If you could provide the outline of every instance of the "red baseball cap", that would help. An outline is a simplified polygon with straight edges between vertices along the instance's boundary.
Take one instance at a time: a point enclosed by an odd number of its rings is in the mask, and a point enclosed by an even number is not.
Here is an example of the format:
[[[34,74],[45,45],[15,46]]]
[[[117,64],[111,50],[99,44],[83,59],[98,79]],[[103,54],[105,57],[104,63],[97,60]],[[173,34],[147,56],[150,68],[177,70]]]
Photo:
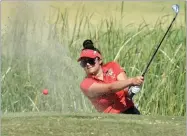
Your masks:
[[[89,49],[85,49],[81,51],[79,59],[76,61],[80,61],[81,59],[81,58],[85,57],[90,58],[94,58],[98,57],[101,58],[101,54],[100,54],[96,51]]]

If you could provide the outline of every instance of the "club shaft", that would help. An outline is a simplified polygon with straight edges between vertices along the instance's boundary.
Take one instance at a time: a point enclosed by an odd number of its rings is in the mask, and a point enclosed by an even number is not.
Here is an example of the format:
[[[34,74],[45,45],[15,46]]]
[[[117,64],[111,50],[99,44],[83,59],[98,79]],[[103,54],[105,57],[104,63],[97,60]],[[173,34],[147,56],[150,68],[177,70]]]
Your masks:
[[[157,47],[153,55],[147,65],[142,75],[142,76],[146,76],[145,75],[150,65],[158,50],[166,36],[170,29],[177,16],[177,14],[176,14],[172,21],[165,34]]]

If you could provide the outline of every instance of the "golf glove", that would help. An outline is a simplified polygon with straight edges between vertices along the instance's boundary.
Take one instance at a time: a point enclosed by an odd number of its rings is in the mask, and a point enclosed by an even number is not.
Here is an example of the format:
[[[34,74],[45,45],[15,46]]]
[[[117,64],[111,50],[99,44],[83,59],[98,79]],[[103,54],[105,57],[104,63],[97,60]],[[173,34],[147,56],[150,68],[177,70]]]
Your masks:
[[[141,91],[141,87],[139,86],[131,86],[128,91],[128,93],[131,99],[135,94],[136,94]]]

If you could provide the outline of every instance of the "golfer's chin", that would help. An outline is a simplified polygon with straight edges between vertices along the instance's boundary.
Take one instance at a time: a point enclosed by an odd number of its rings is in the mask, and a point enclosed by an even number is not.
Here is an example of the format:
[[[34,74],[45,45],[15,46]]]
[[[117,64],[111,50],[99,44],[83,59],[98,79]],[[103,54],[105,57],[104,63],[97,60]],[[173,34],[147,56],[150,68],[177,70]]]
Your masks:
[[[90,68],[86,70],[87,72],[87,74],[94,74],[95,72],[94,68]]]

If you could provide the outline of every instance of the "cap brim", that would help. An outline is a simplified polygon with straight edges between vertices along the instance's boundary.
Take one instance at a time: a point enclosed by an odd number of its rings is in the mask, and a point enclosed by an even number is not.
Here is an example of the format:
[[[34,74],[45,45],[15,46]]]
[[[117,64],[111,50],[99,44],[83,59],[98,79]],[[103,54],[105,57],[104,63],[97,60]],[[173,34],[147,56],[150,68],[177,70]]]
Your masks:
[[[94,57],[96,56],[82,56],[79,58],[78,59],[77,61],[79,62],[82,58],[93,58],[93,59],[97,57],[98,56]]]
[[[82,51],[80,56],[78,60],[76,61],[79,61],[83,58],[94,58],[98,57],[101,58],[101,56],[98,52],[88,49],[86,50],[84,50]]]

